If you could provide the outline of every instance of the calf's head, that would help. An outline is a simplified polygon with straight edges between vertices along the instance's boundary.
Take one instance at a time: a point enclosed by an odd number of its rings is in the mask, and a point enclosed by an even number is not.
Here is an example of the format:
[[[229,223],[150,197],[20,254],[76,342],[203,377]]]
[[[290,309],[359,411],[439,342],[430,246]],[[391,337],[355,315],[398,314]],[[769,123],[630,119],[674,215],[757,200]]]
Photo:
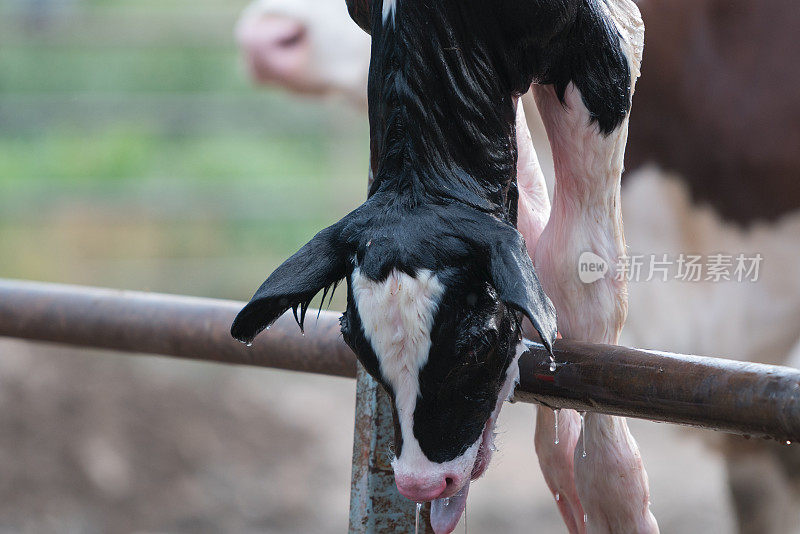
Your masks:
[[[395,472],[399,490],[412,500],[423,501],[452,496],[483,471],[489,461],[494,415],[513,387],[522,316],[530,319],[548,345],[555,335],[555,311],[540,287],[521,235],[510,224],[469,207],[454,205],[398,205],[391,196],[378,193],[341,221],[324,230],[275,270],[237,317],[231,330],[234,337],[247,343],[290,308],[294,308],[301,327],[311,298],[346,278],[349,302],[341,320],[343,336],[370,374],[382,384],[393,400],[395,420]]]

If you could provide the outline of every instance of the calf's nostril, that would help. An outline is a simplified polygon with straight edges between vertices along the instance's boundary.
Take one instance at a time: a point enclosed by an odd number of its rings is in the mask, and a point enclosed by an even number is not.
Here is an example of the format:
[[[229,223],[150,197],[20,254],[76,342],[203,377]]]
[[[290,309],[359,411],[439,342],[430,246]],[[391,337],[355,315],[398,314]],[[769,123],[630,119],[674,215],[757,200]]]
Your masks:
[[[446,485],[446,489],[448,489],[452,488],[455,482],[453,478],[451,477],[446,477],[445,481]]]

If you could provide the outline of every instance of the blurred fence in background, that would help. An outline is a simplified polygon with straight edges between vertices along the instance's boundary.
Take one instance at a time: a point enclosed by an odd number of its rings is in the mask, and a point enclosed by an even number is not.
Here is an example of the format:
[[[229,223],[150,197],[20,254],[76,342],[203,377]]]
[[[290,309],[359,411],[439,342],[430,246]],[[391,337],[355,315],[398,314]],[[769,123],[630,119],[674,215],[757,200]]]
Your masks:
[[[246,1],[198,0],[0,0],[0,276],[245,299],[283,258],[363,199],[367,162],[367,128],[361,115],[338,103],[309,101],[251,87],[240,67],[232,27]],[[346,382],[151,360],[99,359],[83,351],[0,340],[0,532],[336,532],[346,529],[354,387]],[[338,401],[344,400],[341,416],[316,411]]]
[[[362,116],[337,103],[320,104],[250,87],[240,67],[231,28],[244,2],[0,0],[0,273],[6,276],[185,292],[191,294],[246,297],[258,279],[320,227],[335,220],[361,200],[367,163],[367,130]]]

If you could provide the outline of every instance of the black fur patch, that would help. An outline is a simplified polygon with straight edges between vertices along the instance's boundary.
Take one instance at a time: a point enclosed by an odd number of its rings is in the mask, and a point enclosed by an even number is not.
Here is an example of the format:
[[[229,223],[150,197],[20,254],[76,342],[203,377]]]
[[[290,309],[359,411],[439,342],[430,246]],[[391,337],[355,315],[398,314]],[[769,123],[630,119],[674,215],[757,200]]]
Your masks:
[[[507,29],[506,40],[510,58],[509,68],[519,76],[515,85],[519,93],[525,92],[531,82],[554,85],[557,93],[563,104],[565,90],[571,81],[577,87],[592,118],[606,135],[615,130],[622,122],[630,110],[632,81],[628,61],[620,45],[621,36],[600,6],[601,0],[499,0],[501,16]]]
[[[546,82],[555,84],[557,94],[563,103],[565,90],[571,80],[580,91],[585,105],[603,133],[608,135],[622,123],[630,110],[631,96],[631,76],[628,61],[621,48],[619,35],[612,21],[608,20],[599,8],[598,0],[584,0],[579,7],[574,25],[564,38],[562,59],[544,74]]]
[[[467,277],[462,273],[459,277],[461,284],[448,290],[443,299],[434,322],[431,354],[419,377],[420,393],[414,415],[414,434],[426,456],[433,462],[448,462],[464,453],[480,437],[484,427],[494,408],[504,381],[506,371],[515,354],[515,346],[519,333],[519,316],[497,300],[497,293],[477,277]]]

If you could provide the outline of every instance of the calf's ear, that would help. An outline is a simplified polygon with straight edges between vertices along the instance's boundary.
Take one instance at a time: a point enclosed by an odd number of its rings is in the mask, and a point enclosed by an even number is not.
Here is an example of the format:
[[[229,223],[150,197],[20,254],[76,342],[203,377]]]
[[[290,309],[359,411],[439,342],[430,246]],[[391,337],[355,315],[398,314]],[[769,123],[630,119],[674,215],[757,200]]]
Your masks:
[[[557,324],[555,307],[545,293],[538,279],[532,262],[527,252],[524,240],[516,228],[499,221],[494,221],[493,229],[484,234],[485,244],[488,249],[488,270],[491,284],[498,293],[500,299],[507,305],[523,313],[531,322],[540,335],[548,351],[552,352],[552,344],[556,338]]]
[[[293,308],[298,324],[302,330],[305,313],[313,297],[321,290],[332,286],[346,276],[348,255],[341,237],[343,220],[321,231],[298,251],[276,269],[260,287],[250,301],[239,313],[235,319],[231,328],[231,335],[237,340],[248,343],[290,308]],[[297,307],[301,308],[299,319],[297,313]]]

